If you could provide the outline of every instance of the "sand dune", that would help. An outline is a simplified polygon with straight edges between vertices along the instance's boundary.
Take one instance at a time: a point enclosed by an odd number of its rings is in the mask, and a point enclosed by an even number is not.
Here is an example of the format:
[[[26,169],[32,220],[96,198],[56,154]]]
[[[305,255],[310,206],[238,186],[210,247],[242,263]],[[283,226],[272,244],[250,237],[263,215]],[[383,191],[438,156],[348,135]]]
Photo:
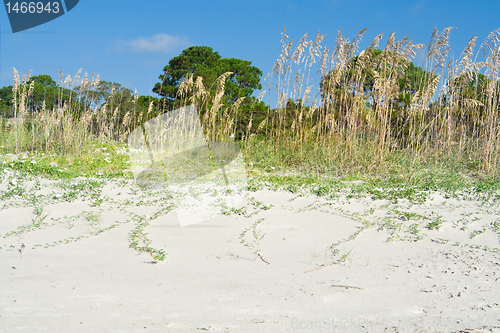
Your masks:
[[[1,187],[0,243],[0,332],[188,332],[195,331],[242,332],[500,332],[500,255],[495,248],[499,247],[498,206],[484,201],[460,200],[435,193],[424,204],[347,197],[343,195],[330,199],[309,194],[304,190],[301,194],[266,189],[233,193],[241,199],[233,209],[222,203],[225,193],[221,188],[199,188],[182,196],[170,190],[144,192],[128,182],[80,179],[71,183],[37,178],[26,179],[5,173]],[[190,196],[200,199],[214,209],[213,218],[181,227],[177,214]],[[154,260],[150,254],[139,249],[148,239],[150,247],[168,253],[165,261]],[[131,248],[131,235],[139,234],[137,249]],[[439,230],[425,227],[432,222],[439,224]]]

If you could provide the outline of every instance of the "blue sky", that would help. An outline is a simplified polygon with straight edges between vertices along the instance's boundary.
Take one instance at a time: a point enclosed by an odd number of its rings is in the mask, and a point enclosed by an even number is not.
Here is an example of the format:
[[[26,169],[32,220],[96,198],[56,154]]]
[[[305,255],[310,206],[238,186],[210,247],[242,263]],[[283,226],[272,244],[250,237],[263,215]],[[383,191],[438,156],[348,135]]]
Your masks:
[[[419,0],[415,1],[319,0],[298,1],[264,0],[247,1],[231,0],[194,1],[148,0],[139,1],[123,0],[80,0],[79,4],[68,13],[52,21],[26,31],[13,34],[4,7],[0,9],[1,48],[0,59],[0,86],[12,85],[13,66],[22,74],[32,70],[32,75],[49,74],[56,82],[61,68],[65,75],[73,75],[81,68],[89,74],[99,73],[101,80],[117,82],[130,89],[136,88],[140,95],[154,95],[151,90],[168,61],[189,46],[196,45],[210,46],[223,57],[249,60],[265,74],[270,72],[280,52],[281,33],[285,27],[290,39],[298,41],[306,31],[311,39],[319,32],[327,35],[322,44],[333,50],[337,33],[340,28],[344,36],[352,40],[357,32],[364,28],[369,28],[363,39],[361,50],[379,33],[386,32],[380,45],[384,46],[390,33],[395,31],[397,40],[407,35],[415,43],[428,43],[435,25],[440,31],[449,26],[457,27],[451,34],[450,42],[453,54],[458,57],[469,39],[477,34],[479,45],[490,32],[500,27],[500,0],[460,1]]]

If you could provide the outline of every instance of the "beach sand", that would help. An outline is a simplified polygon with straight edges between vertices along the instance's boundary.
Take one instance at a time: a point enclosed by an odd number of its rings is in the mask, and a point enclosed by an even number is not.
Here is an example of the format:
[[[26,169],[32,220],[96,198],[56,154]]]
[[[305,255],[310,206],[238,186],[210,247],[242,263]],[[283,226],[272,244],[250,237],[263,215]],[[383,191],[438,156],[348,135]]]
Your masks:
[[[170,210],[168,204],[186,202],[186,198],[155,191],[145,192],[125,181],[79,179],[71,182],[19,177],[12,173],[4,173],[1,187],[0,236],[0,332],[345,332],[500,332],[500,265],[498,218],[498,205],[487,200],[467,200],[433,192],[425,203],[412,203],[407,200],[375,200],[369,197],[349,198],[344,194],[331,198],[267,188],[238,192],[239,203],[231,210],[221,204],[210,219],[181,227],[178,209]],[[142,233],[150,242],[149,247],[167,252],[165,261],[154,260],[150,254],[130,247],[130,234],[146,221]],[[219,187],[206,192],[202,187],[205,203],[225,193]],[[441,227],[432,230],[426,226],[433,221]]]

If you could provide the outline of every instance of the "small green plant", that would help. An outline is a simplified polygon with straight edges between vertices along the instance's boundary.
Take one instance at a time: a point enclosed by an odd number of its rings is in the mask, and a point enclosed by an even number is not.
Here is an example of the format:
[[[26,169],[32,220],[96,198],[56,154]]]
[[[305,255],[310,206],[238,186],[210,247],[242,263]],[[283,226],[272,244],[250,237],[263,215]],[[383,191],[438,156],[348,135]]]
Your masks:
[[[330,248],[331,251],[333,256],[337,255],[339,254],[339,250],[337,248],[338,244],[333,244],[335,245],[331,245]]]
[[[450,240],[449,239],[437,238],[434,240],[433,241],[443,244],[447,244]]]
[[[323,184],[319,185],[312,190],[312,193],[320,197],[325,196],[329,194],[331,190],[331,185],[327,184]]]
[[[37,229],[41,227],[44,223],[44,221],[47,217],[50,214],[46,213],[45,215],[43,206],[35,206],[34,213],[35,211],[35,216],[36,217],[32,218],[32,222],[31,226],[33,229]]]
[[[229,207],[226,202],[221,202],[220,205],[221,211],[223,215],[229,215],[227,216],[234,214],[238,215],[242,215],[248,217],[248,214],[246,210],[246,206],[243,206],[239,208]]]
[[[102,210],[101,210],[97,212],[92,211],[88,212],[86,212],[86,217],[87,221],[89,221],[94,233],[96,233],[98,230],[100,226],[100,222],[101,218]]]
[[[156,261],[165,261],[167,254],[161,249],[155,249],[151,247],[152,241],[147,237],[147,233],[143,230],[149,225],[151,218],[146,215],[138,215],[131,213],[132,217],[129,221],[135,221],[137,224],[130,234],[129,239],[129,247],[134,249],[140,252],[144,252],[149,253],[156,263]],[[140,241],[143,244],[139,244]],[[170,207],[167,208],[170,209]]]
[[[374,226],[377,223],[374,221],[370,222],[369,219],[370,218],[367,218],[362,221],[364,227],[366,228]]]
[[[92,200],[92,205],[94,206],[98,206],[102,205],[102,204],[104,201],[104,199],[99,197],[97,197]]]
[[[382,220],[385,222],[381,227],[380,225],[379,230],[388,229],[388,230],[392,230],[393,232],[398,231],[400,231],[403,225],[403,223],[397,222],[387,217]]]
[[[353,248],[347,252],[346,253],[344,248],[344,254],[341,256],[340,261],[341,263],[345,263],[346,260],[350,257],[353,250]]]
[[[439,230],[439,229],[442,225],[443,221],[440,216],[437,219],[427,224],[427,228],[430,230]]]
[[[316,248],[315,247],[314,251],[311,251],[309,248],[308,250],[311,256],[311,265],[314,260],[314,258],[319,257],[319,253],[316,252]]]
[[[266,234],[261,232],[263,231],[261,230],[257,230],[257,225],[263,221],[264,219],[262,218],[258,220],[249,228],[247,228],[241,233],[240,238],[242,243],[246,246],[253,248],[256,252],[257,257],[258,257],[264,262],[269,265],[270,263],[266,260],[263,257],[260,252],[260,243]],[[253,239],[252,243],[249,243],[246,239],[246,234],[251,228],[252,230]]]
[[[491,222],[491,226],[496,232],[500,232],[500,220],[496,220],[496,221]]]
[[[253,241],[254,247],[258,255],[260,252],[260,243],[266,234],[261,232],[263,231],[262,230],[258,230],[258,232],[256,228],[258,226],[255,224],[252,231],[254,239]]]
[[[165,253],[165,251],[161,249],[160,250],[154,249],[150,249],[149,253],[154,260],[157,261],[163,261],[166,259],[167,253]]]
[[[410,232],[415,235],[416,235],[420,234],[420,230],[418,228],[418,224],[416,223],[414,223],[409,226],[409,228]]]
[[[471,235],[470,236],[471,239],[485,232],[486,230],[486,228],[484,228],[480,230],[476,230],[472,231]]]
[[[340,258],[333,262],[333,264],[338,264],[345,263],[346,261],[351,255],[354,248],[352,248],[347,252],[345,251],[345,247],[343,250],[343,253]],[[340,251],[336,248],[336,245],[332,245],[330,248],[334,256],[339,255]],[[325,261],[326,259],[326,253],[325,255]]]
[[[424,216],[414,212],[409,212],[401,211],[394,209],[393,208],[392,212],[401,219],[406,220],[415,220],[426,219],[428,218]]]

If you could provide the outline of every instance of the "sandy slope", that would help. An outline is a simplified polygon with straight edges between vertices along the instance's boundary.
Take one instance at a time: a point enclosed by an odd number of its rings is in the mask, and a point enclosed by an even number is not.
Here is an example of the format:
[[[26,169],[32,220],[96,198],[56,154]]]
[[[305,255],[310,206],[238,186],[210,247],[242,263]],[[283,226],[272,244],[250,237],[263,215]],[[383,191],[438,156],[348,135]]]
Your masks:
[[[157,262],[147,253],[130,248],[129,235],[137,226],[130,213],[149,218],[169,202],[180,205],[188,199],[178,196],[158,201],[165,193],[143,192],[123,183],[108,181],[100,185],[100,192],[77,186],[39,179],[17,179],[13,174],[4,174],[0,215],[0,316],[0,332],[187,332],[196,331],[243,332],[500,332],[500,253],[487,249],[499,247],[498,230],[491,224],[500,218],[498,206],[476,201],[448,199],[437,193],[424,204],[412,204],[406,201],[392,202],[367,198],[347,199],[344,195],[331,200],[281,191],[262,190],[238,194],[242,199],[233,214],[217,214],[208,220],[182,227],[175,210],[151,220],[145,230],[153,248],[165,250],[168,254],[166,262]],[[43,204],[46,217],[38,227],[33,226],[34,208]],[[438,218],[443,222],[440,230],[428,230],[424,225]],[[206,204],[208,197],[224,196],[221,189],[202,193]],[[402,211],[417,213],[430,219],[404,218]],[[419,235],[426,234],[418,241],[401,240]],[[336,247],[337,253],[331,251],[330,245],[347,239]],[[18,194],[6,195],[19,186],[23,189]],[[474,229],[482,232],[471,239]],[[91,216],[99,216],[98,222],[93,222]],[[96,203],[97,192],[103,200]]]

